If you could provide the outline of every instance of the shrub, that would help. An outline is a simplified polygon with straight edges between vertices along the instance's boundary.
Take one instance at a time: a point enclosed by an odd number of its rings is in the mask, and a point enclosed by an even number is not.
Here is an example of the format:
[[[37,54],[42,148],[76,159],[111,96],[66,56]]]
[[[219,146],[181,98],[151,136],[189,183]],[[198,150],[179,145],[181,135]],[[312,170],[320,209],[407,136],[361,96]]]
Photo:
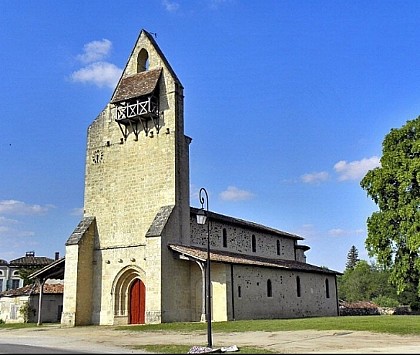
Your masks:
[[[35,314],[35,310],[34,308],[30,306],[29,302],[26,302],[19,308],[19,312],[24,319],[24,323],[27,323],[29,320],[30,316]]]
[[[390,297],[381,295],[381,296],[376,297],[371,301],[373,302],[379,306],[382,307],[396,307],[400,305],[398,301]]]

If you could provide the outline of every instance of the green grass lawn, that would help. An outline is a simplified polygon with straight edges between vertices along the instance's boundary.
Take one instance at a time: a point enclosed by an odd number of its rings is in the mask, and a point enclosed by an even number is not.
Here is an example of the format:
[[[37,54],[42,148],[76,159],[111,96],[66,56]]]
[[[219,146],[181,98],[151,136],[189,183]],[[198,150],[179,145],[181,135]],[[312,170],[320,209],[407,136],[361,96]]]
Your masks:
[[[280,331],[315,330],[338,330],[363,331],[387,333],[399,335],[420,335],[420,316],[412,315],[376,315],[374,316],[352,316],[330,317],[322,317],[291,319],[261,320],[218,322],[212,322],[212,329],[213,333],[224,333],[255,331],[265,331],[269,332]],[[155,324],[132,326],[119,326],[114,329],[118,330],[145,331],[151,331],[190,332],[207,332],[207,323],[166,323],[164,324]],[[186,345],[150,345],[146,346],[136,347],[155,353],[162,353],[183,354],[187,353],[190,347]],[[238,353],[255,354],[265,354],[274,353],[265,349],[250,347],[241,347]]]
[[[414,315],[375,315],[373,316],[352,316],[330,317],[322,317],[291,319],[259,320],[234,321],[222,322],[212,322],[212,328],[213,332],[228,332],[261,331],[273,332],[274,331],[289,331],[310,329],[315,330],[341,330],[366,331],[388,333],[400,335],[420,335],[420,316]],[[119,326],[115,329],[137,331],[164,331],[183,332],[206,331],[207,327],[207,323],[165,323],[163,324],[153,324],[133,326]]]
[[[334,330],[363,331],[387,333],[399,335],[420,335],[420,316],[414,315],[375,315],[373,316],[352,316],[330,317],[322,317],[291,319],[259,320],[216,322],[212,322],[212,329],[213,333],[225,333],[255,331],[264,331],[268,332],[283,331],[312,330]],[[115,330],[122,330],[156,332],[183,332],[192,333],[196,332],[203,333],[207,332],[207,324],[199,322],[186,322],[184,323],[170,323],[141,325],[119,326],[115,326]],[[154,353],[186,354],[191,347],[188,345],[157,345],[147,345],[135,346],[135,348],[140,349]],[[237,353],[250,354],[268,354],[273,352],[260,348],[250,347],[241,347]],[[36,327],[36,323],[31,323],[27,324],[0,324],[0,329],[9,328]]]

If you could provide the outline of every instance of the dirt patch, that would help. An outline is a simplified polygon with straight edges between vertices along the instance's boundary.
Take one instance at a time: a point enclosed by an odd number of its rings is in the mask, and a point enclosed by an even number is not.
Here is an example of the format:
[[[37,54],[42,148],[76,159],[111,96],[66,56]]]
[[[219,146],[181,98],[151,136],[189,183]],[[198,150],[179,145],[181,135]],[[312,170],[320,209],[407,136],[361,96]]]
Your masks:
[[[214,348],[236,345],[239,349],[244,346],[261,347],[277,353],[293,354],[302,353],[401,353],[420,353],[420,336],[402,336],[354,331],[320,331],[303,331],[255,332],[225,333],[213,333],[213,340]],[[133,350],[133,346],[138,346],[150,344],[175,344],[205,346],[207,342],[207,336],[205,332],[186,333],[122,331],[106,326],[93,326],[68,328],[56,325],[46,325],[39,327],[13,330],[7,329],[0,329],[0,343],[13,343],[59,347],[66,350],[102,353],[147,353],[140,350]]]

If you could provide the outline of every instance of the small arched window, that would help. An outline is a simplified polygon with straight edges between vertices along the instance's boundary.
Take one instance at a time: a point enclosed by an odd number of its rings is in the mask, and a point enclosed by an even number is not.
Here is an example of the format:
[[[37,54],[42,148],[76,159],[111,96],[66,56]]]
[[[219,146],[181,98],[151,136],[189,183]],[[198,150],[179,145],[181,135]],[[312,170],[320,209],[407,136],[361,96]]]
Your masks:
[[[327,279],[325,279],[325,284],[326,298],[330,298],[329,285],[329,280]]]
[[[300,277],[298,276],[296,276],[296,285],[297,297],[301,297],[301,286]]]
[[[267,297],[272,297],[272,284],[270,279],[268,279],[267,282]]]
[[[252,242],[251,240],[252,246],[252,252],[256,252],[256,238],[254,234],[252,236]]]
[[[226,228],[223,228],[223,247],[225,247],[226,249],[227,245],[227,233]]]
[[[143,72],[148,70],[149,68],[149,56],[147,51],[143,47],[139,53],[137,59],[137,73]]]

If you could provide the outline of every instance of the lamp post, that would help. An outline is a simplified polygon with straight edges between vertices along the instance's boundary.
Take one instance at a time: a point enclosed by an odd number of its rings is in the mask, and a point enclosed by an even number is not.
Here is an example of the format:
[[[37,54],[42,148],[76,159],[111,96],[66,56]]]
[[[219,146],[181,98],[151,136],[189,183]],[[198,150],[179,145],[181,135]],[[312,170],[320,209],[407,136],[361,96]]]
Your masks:
[[[207,249],[206,272],[207,275],[206,280],[206,311],[207,327],[208,347],[212,349],[212,327],[211,323],[212,319],[211,291],[211,285],[210,258],[210,224],[207,220]],[[197,212],[197,223],[201,225],[205,225],[208,215],[208,196],[207,192],[205,188],[201,188],[199,192],[199,200],[201,205],[201,209]],[[206,203],[206,212],[204,209],[204,203]]]

